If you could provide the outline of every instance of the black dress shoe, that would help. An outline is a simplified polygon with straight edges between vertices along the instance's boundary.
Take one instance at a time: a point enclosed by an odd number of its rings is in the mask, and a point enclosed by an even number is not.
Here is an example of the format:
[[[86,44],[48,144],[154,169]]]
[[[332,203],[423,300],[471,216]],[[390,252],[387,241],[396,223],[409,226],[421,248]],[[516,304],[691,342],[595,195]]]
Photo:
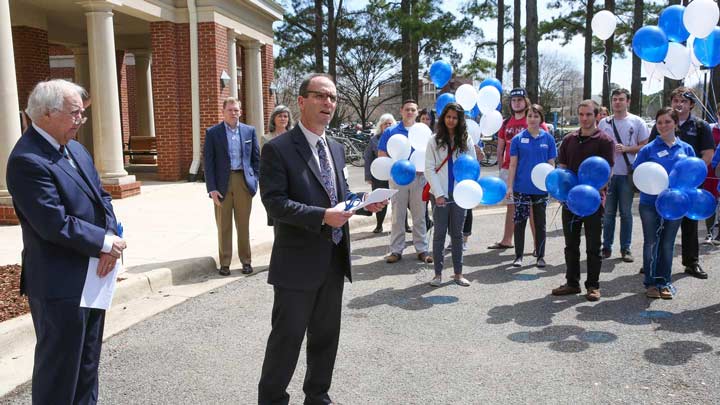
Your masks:
[[[251,265],[249,264],[243,264],[242,273],[243,274],[249,274],[253,273],[253,269]]]
[[[230,274],[229,266],[221,266],[218,272],[219,272],[220,275],[225,276],[229,276]]]
[[[372,232],[377,234],[378,233],[382,233],[383,231],[383,227],[381,226],[379,226],[375,228]]]
[[[689,275],[699,279],[707,279],[709,274],[705,273],[698,263],[694,265],[688,266],[685,267],[685,273],[689,274]]]

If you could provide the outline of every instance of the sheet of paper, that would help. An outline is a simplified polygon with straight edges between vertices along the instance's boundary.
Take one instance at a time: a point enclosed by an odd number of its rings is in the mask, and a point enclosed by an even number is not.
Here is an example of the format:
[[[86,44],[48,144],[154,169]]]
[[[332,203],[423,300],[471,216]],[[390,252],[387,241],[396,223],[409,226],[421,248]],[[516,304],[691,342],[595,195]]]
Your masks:
[[[391,189],[379,188],[374,190],[370,193],[366,194],[366,200],[354,207],[349,209],[349,211],[355,211],[364,207],[370,204],[382,202],[391,198],[399,190]],[[342,201],[336,206],[345,209],[346,202]]]
[[[87,274],[81,297],[80,307],[89,308],[94,308],[107,310],[110,306],[113,298],[116,286],[116,280],[118,273],[122,270],[121,260],[117,261],[115,266],[109,274],[101,278],[97,274],[98,259],[91,257],[88,264]]]

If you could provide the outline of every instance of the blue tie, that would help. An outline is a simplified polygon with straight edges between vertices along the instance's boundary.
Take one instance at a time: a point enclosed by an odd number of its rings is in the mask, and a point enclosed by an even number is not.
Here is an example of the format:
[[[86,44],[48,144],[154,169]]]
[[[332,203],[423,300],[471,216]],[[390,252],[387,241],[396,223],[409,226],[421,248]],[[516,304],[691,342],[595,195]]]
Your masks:
[[[77,168],[74,161],[70,158],[69,154],[65,146],[66,145],[60,145],[59,150],[60,154],[66,159],[67,159],[71,166],[77,170]]]
[[[337,206],[338,202],[337,194],[332,177],[332,173],[330,163],[326,151],[324,142],[322,138],[320,138],[317,143],[317,148],[320,165],[320,169],[323,185],[330,199],[331,207]],[[342,239],[342,228],[332,228],[332,239],[334,244],[339,244]]]

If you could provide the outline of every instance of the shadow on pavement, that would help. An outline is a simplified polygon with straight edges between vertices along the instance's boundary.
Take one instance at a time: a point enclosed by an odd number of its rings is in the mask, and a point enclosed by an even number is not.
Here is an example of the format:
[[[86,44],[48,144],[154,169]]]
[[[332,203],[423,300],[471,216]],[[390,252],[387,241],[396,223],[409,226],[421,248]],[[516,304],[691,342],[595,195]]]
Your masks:
[[[617,340],[617,336],[612,333],[600,331],[590,331],[580,327],[572,325],[556,325],[547,327],[539,331],[517,332],[507,336],[512,341],[518,343],[550,343],[548,347],[555,351],[567,353],[577,353],[589,349],[591,344],[599,344],[608,343]]]
[[[451,304],[459,301],[457,297],[451,296],[439,296],[435,295],[424,297],[423,295],[437,290],[426,283],[422,283],[403,289],[387,288],[375,291],[368,295],[351,299],[346,306],[350,309],[365,309],[382,305],[386,305],[406,310],[423,310],[428,309],[436,305]]]
[[[713,348],[705,343],[694,341],[675,341],[662,343],[660,347],[645,350],[644,355],[645,359],[650,362],[658,365],[669,366],[676,366],[683,365],[690,361],[696,355],[712,352]]]

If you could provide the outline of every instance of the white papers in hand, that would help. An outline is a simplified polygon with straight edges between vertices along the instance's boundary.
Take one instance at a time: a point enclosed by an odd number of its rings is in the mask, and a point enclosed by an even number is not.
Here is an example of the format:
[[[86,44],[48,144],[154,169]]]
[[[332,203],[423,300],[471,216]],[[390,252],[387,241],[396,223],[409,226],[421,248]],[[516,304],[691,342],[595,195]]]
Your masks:
[[[359,209],[363,208],[368,205],[385,201],[390,199],[399,190],[392,189],[378,188],[367,194],[366,195],[365,201],[360,202],[359,204],[353,207],[348,209],[348,211],[355,211]],[[337,205],[345,209],[346,202],[342,202]]]
[[[99,259],[91,257],[89,260],[86,278],[81,297],[80,307],[89,308],[94,308],[106,310],[110,307],[113,297],[115,291],[117,274],[122,270],[121,262],[118,260],[112,271],[104,277],[100,278],[97,274],[97,270]]]

